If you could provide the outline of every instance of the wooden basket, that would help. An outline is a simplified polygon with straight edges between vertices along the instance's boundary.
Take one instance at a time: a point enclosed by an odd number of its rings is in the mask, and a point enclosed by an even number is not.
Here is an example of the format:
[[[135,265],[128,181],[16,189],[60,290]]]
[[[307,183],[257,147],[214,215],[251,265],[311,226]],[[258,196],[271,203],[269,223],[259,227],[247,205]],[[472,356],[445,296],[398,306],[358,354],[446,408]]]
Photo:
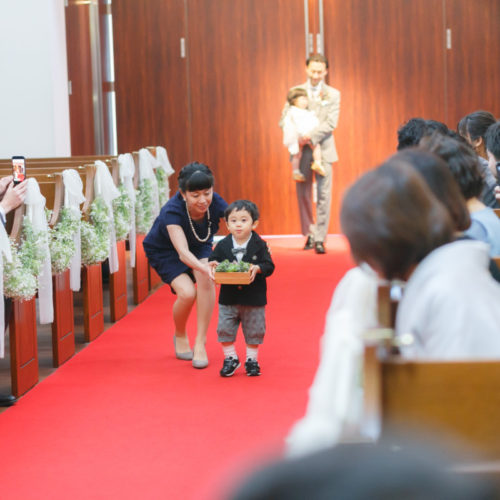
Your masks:
[[[218,284],[246,285],[250,284],[251,275],[250,270],[246,272],[215,272],[215,282]]]

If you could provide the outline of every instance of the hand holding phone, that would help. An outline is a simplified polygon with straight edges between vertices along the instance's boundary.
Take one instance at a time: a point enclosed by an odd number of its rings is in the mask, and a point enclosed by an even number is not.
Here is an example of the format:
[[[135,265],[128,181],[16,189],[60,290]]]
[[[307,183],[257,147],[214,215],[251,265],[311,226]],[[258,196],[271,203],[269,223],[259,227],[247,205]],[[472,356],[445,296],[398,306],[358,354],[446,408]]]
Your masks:
[[[12,156],[12,170],[14,186],[22,182],[26,179],[26,175],[25,158],[22,156]]]

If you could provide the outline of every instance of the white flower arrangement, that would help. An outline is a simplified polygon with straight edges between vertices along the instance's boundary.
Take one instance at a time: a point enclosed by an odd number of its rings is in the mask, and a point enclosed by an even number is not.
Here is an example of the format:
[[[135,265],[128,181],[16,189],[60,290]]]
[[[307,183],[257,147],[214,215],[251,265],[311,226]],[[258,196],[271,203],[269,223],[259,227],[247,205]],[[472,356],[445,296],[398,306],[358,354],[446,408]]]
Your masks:
[[[33,298],[36,293],[38,286],[38,278],[46,255],[44,250],[46,241],[46,235],[41,232],[36,232],[28,218],[24,216],[22,231],[21,241],[19,245],[12,240],[10,241],[11,245],[12,262],[8,263],[4,257],[4,295],[15,299],[26,300]]]
[[[81,218],[81,213],[64,206],[61,210],[60,221],[50,230],[49,237],[49,243],[51,256],[52,272],[55,274],[63,272],[69,268],[72,259],[76,251],[76,246],[73,238],[80,226]]]
[[[117,241],[121,241],[126,239],[130,231],[131,227],[132,205],[132,201],[125,187],[122,183],[118,188],[120,196],[113,201],[113,211],[115,228],[116,238]]]
[[[92,203],[90,209],[90,217],[91,223],[86,221],[81,221],[81,241],[82,263],[85,265],[91,265],[99,263],[103,261],[108,257],[110,244],[109,237],[111,226],[111,220],[108,208],[102,197],[97,197]]]
[[[153,223],[154,219],[153,211],[154,209],[154,198],[153,200],[154,193],[151,179],[145,179],[139,187],[136,193],[136,229],[138,234],[147,234]]]
[[[161,208],[168,200],[167,194],[168,184],[168,178],[166,173],[164,169],[159,167],[155,169],[155,174],[158,186],[159,198],[159,204]]]

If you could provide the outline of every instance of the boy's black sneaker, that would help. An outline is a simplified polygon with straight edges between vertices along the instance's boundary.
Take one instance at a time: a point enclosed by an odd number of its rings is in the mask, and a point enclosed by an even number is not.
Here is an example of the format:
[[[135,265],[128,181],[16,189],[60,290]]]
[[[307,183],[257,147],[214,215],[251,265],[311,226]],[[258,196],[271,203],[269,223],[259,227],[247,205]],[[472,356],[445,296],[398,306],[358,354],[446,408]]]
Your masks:
[[[259,363],[254,359],[252,357],[245,362],[245,369],[248,376],[259,376],[261,375]]]
[[[240,367],[241,365],[239,359],[230,356],[224,359],[223,366],[219,374],[223,377],[229,377],[233,375],[236,369]]]

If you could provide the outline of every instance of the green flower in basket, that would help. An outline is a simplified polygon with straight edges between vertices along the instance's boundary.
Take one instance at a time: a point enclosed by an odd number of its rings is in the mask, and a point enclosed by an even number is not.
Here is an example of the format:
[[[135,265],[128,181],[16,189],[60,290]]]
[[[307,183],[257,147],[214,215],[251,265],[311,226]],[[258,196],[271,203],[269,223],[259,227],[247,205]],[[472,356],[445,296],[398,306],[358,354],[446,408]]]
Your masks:
[[[147,234],[153,223],[154,219],[154,194],[152,181],[149,179],[145,179],[139,188],[136,193],[136,205],[135,209],[136,219],[136,229],[138,234]]]
[[[132,205],[132,201],[124,185],[122,183],[118,188],[120,196],[113,201],[113,210],[116,239],[118,242],[126,239],[130,231],[131,227]]]
[[[109,234],[111,227],[111,220],[109,211],[102,197],[97,197],[92,203],[90,209],[90,222],[82,221],[81,224],[82,263],[85,265],[91,265],[99,263],[103,261],[108,257],[110,241],[109,240]]]

